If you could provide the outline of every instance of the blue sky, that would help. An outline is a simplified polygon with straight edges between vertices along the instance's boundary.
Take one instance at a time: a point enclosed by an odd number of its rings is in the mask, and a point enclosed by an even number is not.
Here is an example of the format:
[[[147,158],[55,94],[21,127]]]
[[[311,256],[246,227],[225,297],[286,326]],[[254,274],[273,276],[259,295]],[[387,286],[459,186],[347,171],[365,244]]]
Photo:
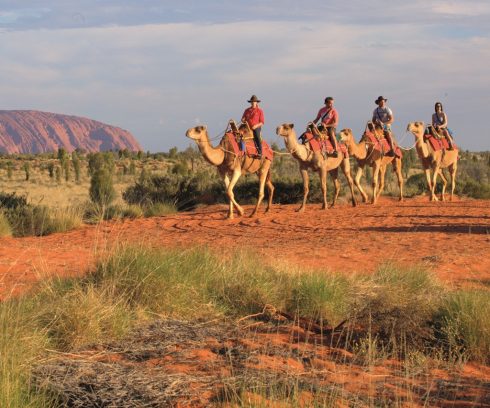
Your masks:
[[[468,150],[490,150],[490,128],[486,121],[490,102],[490,0],[443,1],[317,0],[207,1],[201,0],[159,1],[94,1],[24,1],[0,0],[0,109],[33,109],[84,116],[125,128],[134,134],[146,150],[164,151],[175,145],[184,149],[190,142],[184,136],[186,129],[197,124],[206,124],[212,137],[222,132],[229,118],[239,119],[252,93],[261,97],[266,120],[263,132],[266,139],[281,143],[273,131],[278,124],[292,121],[300,130],[315,116],[326,96],[333,96],[340,116],[340,128],[349,127],[359,136],[372,113],[377,95],[385,96],[395,115],[394,132],[403,146],[411,146],[414,137],[405,133],[407,122],[415,120],[429,121],[436,100],[443,103],[458,143]]]

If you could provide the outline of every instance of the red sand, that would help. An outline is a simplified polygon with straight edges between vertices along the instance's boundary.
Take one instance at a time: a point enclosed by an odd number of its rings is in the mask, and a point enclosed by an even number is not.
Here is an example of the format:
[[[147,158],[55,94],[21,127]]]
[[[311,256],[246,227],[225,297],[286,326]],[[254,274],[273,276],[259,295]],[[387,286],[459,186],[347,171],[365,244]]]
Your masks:
[[[425,196],[400,203],[390,198],[383,198],[377,206],[363,205],[353,208],[345,204],[325,211],[317,203],[309,205],[303,214],[295,213],[296,205],[275,205],[269,214],[260,213],[258,218],[238,217],[233,220],[225,219],[227,206],[204,207],[192,212],[154,218],[106,222],[96,226],[85,226],[77,230],[43,237],[13,238],[0,238],[0,298],[24,291],[35,281],[48,275],[71,276],[84,274],[100,253],[118,243],[142,243],[157,247],[186,247],[205,245],[222,252],[247,248],[257,252],[270,262],[288,262],[304,267],[321,268],[348,273],[362,273],[374,271],[381,262],[392,261],[402,264],[425,264],[443,280],[457,286],[466,285],[488,286],[490,282],[490,201],[462,199],[449,203],[430,203]],[[252,207],[246,207],[246,214],[250,214]]]
[[[426,196],[401,203],[384,197],[377,206],[361,205],[355,209],[345,204],[323,212],[318,204],[310,204],[304,214],[295,213],[296,205],[274,206],[272,211],[257,218],[240,217],[226,221],[227,206],[213,206],[171,216],[109,222],[94,226],[86,226],[75,231],[42,237],[0,239],[0,298],[24,292],[36,281],[46,276],[75,276],[84,274],[101,253],[120,243],[134,243],[163,248],[208,245],[211,249],[225,253],[237,249],[250,249],[263,256],[267,262],[285,262],[304,267],[321,268],[348,273],[370,273],[381,263],[391,261],[406,265],[425,264],[449,285],[489,287],[490,279],[490,201],[461,199],[451,203],[429,203]],[[349,352],[317,345],[317,335],[291,325],[273,333],[245,333],[239,345],[258,355],[251,368],[294,373],[298,375],[316,375],[321,384],[338,384],[347,392],[368,396],[392,395],[411,406],[423,406],[416,390],[427,393],[442,381],[435,396],[438,406],[485,406],[490,375],[488,366],[466,365],[458,372],[434,369],[424,378],[405,378],[399,362],[385,361],[382,365],[368,369],[350,363],[345,366],[335,361],[333,354]],[[226,378],[228,366],[219,363],[213,339],[186,354],[185,364],[166,358],[146,361],[146,366],[164,367],[171,371],[197,374],[206,372],[212,366]],[[269,357],[266,349],[272,345],[287,349],[298,348],[300,354],[315,351],[307,366],[302,359]],[[255,394],[246,392],[243,397],[251,403],[276,405]],[[202,401],[184,402],[178,406],[206,406],[213,395],[202,394]],[[455,384],[460,388],[445,401],[442,390]],[[300,406],[308,406],[313,396],[308,391],[300,395]],[[120,356],[108,355],[114,364],[125,363]],[[294,341],[296,337],[309,338],[314,343]]]

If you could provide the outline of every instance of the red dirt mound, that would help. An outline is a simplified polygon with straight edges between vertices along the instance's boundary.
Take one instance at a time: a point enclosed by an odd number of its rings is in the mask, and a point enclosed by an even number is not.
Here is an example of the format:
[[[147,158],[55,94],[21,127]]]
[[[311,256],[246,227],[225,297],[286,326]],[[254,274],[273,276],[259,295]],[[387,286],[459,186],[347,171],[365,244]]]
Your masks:
[[[462,199],[449,203],[430,203],[425,196],[400,203],[390,198],[382,198],[378,206],[364,205],[354,208],[345,204],[322,212],[318,204],[311,204],[303,214],[296,213],[294,205],[275,205],[268,214],[260,213],[258,218],[243,217],[232,220],[225,220],[227,206],[210,206],[191,212],[162,217],[108,222],[46,237],[12,238],[0,238],[0,298],[26,290],[35,281],[47,275],[71,276],[84,274],[100,253],[119,243],[131,242],[156,247],[189,247],[195,245],[206,245],[223,253],[235,249],[251,248],[267,261],[295,263],[304,267],[321,268],[348,273],[370,273],[381,263],[391,261],[404,265],[417,263],[426,265],[442,279],[455,285],[489,286],[490,280],[490,201]],[[248,214],[252,208],[246,208]]]

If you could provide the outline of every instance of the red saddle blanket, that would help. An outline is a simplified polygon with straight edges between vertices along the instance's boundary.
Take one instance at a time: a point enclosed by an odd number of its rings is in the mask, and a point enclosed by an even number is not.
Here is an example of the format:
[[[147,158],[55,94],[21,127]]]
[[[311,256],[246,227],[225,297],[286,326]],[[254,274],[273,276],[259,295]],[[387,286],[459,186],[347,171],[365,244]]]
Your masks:
[[[374,149],[382,153],[383,155],[390,151],[390,145],[387,139],[383,137],[383,138],[379,139],[371,132],[366,131],[363,136],[372,144]],[[395,149],[395,153],[396,157],[401,158],[402,158],[402,152],[400,148],[401,147],[396,146]]]
[[[434,135],[430,133],[426,133],[425,135],[424,133],[424,140],[430,144],[434,151],[445,150],[449,149],[449,145],[448,140],[444,137],[438,138],[434,136]],[[457,147],[453,142],[453,148],[457,150]]]
[[[320,140],[314,137],[314,135],[310,132],[306,132],[303,136],[305,141],[309,142],[311,149],[315,152],[319,151],[326,152],[330,154],[334,152],[334,148],[330,140],[326,139],[327,140]],[[338,143],[339,150],[344,154],[344,157],[349,157],[347,147],[342,143]]]
[[[250,157],[257,156],[257,149],[253,140],[245,140],[245,151],[241,150],[237,141],[233,133],[230,132],[225,135],[229,140],[235,154],[240,157],[246,154],[246,155]],[[272,161],[273,157],[273,152],[272,150],[266,141],[262,140],[262,156],[268,160]]]

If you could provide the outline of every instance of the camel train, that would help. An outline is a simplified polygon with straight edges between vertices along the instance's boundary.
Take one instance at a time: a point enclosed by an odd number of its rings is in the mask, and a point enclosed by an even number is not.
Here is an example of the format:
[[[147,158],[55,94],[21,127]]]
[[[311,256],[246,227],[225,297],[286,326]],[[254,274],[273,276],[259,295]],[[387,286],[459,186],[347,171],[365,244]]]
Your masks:
[[[354,190],[354,184],[361,194],[363,202],[375,205],[383,190],[387,166],[391,164],[398,181],[399,191],[399,201],[403,201],[402,155],[398,146],[393,156],[385,154],[389,148],[382,129],[369,121],[359,143],[356,143],[352,130],[347,128],[340,131],[340,150],[338,155],[331,154],[332,147],[325,134],[312,123],[308,123],[307,130],[300,136],[304,143],[300,143],[292,123],[283,123],[276,128],[276,134],[284,139],[285,146],[290,155],[297,160],[303,181],[303,199],[297,211],[304,212],[309,191],[309,170],[316,172],[320,175],[322,194],[322,209],[327,210],[327,174],[331,174],[335,189],[331,207],[335,205],[340,189],[338,174],[339,167],[344,174],[350,187],[352,207],[357,205]],[[186,136],[194,140],[205,160],[217,168],[219,174],[224,182],[229,203],[228,218],[233,219],[235,210],[241,217],[245,212],[235,199],[233,189],[242,174],[257,174],[259,179],[259,192],[256,204],[250,216],[256,216],[264,198],[265,186],[268,190],[268,198],[265,212],[269,211],[272,205],[274,186],[272,182],[271,171],[274,153],[266,142],[262,140],[262,155],[258,155],[251,128],[245,122],[238,126],[231,120],[218,146],[213,147],[206,126],[197,126],[187,130]],[[444,202],[447,182],[442,170],[448,168],[451,179],[450,201],[454,195],[459,149],[455,146],[449,149],[443,138],[422,122],[410,122],[406,129],[415,136],[415,147],[425,173],[431,201],[438,201],[435,191],[437,178],[441,177],[443,187],[440,200]],[[360,182],[366,165],[373,169],[372,196],[370,201]],[[351,175],[350,166],[350,156],[356,160],[358,167],[354,181]]]

